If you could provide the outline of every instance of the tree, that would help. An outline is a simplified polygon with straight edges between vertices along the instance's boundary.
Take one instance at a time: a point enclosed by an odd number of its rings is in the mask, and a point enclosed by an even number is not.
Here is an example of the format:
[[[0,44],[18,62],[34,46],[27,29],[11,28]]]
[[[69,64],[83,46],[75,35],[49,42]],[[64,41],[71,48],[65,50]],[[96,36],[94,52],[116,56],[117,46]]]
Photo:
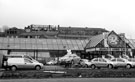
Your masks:
[[[3,25],[1,29],[1,32],[4,32],[10,28],[6,25]]]

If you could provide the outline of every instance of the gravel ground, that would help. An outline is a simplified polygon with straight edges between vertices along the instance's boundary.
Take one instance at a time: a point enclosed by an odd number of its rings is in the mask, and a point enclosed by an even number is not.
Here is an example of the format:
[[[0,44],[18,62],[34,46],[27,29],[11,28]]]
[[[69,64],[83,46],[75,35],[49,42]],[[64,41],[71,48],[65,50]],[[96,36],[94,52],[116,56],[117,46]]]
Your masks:
[[[135,78],[58,78],[52,79],[53,78],[49,79],[8,79],[0,80],[0,82],[135,82]]]

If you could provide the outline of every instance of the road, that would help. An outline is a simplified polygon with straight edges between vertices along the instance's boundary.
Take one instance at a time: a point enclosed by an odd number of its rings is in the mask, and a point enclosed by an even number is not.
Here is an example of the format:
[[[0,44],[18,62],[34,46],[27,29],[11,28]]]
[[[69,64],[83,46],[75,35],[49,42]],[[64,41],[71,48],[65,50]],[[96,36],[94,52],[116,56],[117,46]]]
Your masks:
[[[52,79],[0,79],[0,82],[135,82],[135,78],[52,78],[54,79],[50,78]]]

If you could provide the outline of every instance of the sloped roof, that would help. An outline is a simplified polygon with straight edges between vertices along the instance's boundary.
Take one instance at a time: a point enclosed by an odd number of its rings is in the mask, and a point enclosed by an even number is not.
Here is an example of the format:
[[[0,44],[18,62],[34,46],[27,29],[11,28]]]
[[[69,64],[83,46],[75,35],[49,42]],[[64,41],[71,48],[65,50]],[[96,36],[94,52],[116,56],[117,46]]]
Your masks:
[[[132,49],[135,49],[135,39],[128,39],[129,41],[129,45],[131,45]]]
[[[84,48],[88,42],[88,40],[82,40],[66,39],[46,39],[30,38],[10,38],[4,37],[6,38],[0,37],[0,49],[6,49],[4,50],[9,49],[14,49],[31,50],[35,49],[33,50],[65,50],[69,49],[74,50],[84,50]]]
[[[90,48],[96,47],[103,39],[108,37],[111,33],[115,33],[116,32],[112,31],[110,32],[104,33],[93,37],[89,39],[89,41],[85,48],[87,49]],[[119,36],[122,40],[126,42],[132,49],[135,49],[135,39],[131,39],[123,38]],[[116,34],[116,35],[117,35],[118,34]]]
[[[89,48],[94,47],[100,42],[104,39],[103,34],[99,34],[101,35],[94,36],[91,38],[90,38],[88,43],[85,48]]]

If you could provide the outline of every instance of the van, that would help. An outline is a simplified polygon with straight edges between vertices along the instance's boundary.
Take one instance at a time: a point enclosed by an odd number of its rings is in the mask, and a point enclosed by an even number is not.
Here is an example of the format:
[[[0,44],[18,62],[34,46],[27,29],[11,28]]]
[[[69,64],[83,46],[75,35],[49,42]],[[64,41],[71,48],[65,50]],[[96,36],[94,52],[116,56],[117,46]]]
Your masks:
[[[6,64],[4,64],[5,68],[8,68],[12,70],[13,71],[17,70],[18,69],[34,69],[39,70],[43,68],[43,64],[38,62],[39,61],[35,62],[27,58],[8,58]]]

